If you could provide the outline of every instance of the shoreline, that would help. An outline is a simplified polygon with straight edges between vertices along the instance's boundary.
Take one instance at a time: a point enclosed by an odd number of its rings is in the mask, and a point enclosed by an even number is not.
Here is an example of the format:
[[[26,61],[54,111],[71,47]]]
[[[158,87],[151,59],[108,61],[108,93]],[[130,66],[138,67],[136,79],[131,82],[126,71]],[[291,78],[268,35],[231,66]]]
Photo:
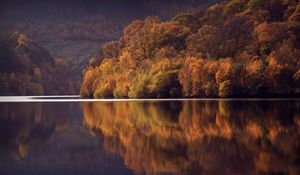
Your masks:
[[[300,98],[298,97],[292,97],[294,98],[289,97],[281,98],[283,97],[261,98],[256,97],[250,98],[150,98],[132,99],[128,98],[112,99],[114,98],[108,99],[101,99],[83,98],[79,95],[63,95],[61,96],[0,96],[0,103],[13,102],[149,102],[162,101],[160,102],[167,101],[296,101],[300,100]]]

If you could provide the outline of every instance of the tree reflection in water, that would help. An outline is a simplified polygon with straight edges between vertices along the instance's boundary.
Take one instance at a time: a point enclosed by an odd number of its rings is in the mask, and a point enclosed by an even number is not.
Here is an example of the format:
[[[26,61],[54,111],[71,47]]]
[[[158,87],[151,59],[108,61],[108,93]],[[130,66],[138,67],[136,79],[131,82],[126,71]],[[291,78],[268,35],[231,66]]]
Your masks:
[[[82,125],[82,116],[80,103],[60,102],[26,103],[21,102],[19,103],[0,103],[0,174],[60,174],[80,175],[83,174],[91,175],[100,174],[129,174],[131,173],[124,165],[121,158],[116,154],[111,154],[101,148],[102,142],[102,136],[92,136],[87,128]]]
[[[64,129],[67,125],[68,117],[66,107],[70,107],[70,104],[54,105],[50,103],[1,103],[0,108],[0,156],[0,160],[4,161],[11,160],[16,160],[21,158],[28,154],[28,152],[31,148],[41,144],[47,140],[55,131],[59,131]]]
[[[182,174],[268,174],[273,173],[300,174],[300,105],[299,101],[224,101],[196,101],[148,102],[86,102],[82,103],[84,119],[84,124],[93,131],[100,132],[104,135],[104,146],[107,151],[120,154],[123,158],[125,165],[136,173],[143,173],[152,174],[165,172],[169,173]]]

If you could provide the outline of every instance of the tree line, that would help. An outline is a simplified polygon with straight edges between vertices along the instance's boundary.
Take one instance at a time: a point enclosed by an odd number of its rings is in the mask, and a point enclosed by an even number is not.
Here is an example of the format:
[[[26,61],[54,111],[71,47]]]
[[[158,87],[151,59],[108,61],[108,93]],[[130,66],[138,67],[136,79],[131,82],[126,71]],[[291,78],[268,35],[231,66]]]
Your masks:
[[[80,93],[84,96],[98,98],[150,98],[187,97],[223,97],[246,96],[273,96],[293,94],[300,94],[300,54],[299,50],[300,44],[299,40],[300,20],[300,4],[294,0],[279,1],[275,0],[232,0],[213,5],[195,14],[187,13],[181,13],[167,21],[163,21],[157,17],[148,17],[144,20],[135,20],[124,29],[122,37],[115,41],[110,41],[103,46],[103,60],[92,59],[85,70]]]

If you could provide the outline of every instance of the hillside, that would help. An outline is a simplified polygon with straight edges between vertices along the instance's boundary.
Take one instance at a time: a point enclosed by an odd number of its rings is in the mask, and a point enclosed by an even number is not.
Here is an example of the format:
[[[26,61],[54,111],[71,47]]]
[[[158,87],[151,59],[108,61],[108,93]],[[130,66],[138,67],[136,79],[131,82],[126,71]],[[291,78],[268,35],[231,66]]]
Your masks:
[[[44,42],[39,42],[43,47],[49,51],[49,52],[53,57],[63,59],[68,65],[69,69],[68,73],[70,79],[71,78],[74,85],[74,88],[77,93],[79,92],[80,86],[82,79],[82,71],[88,64],[90,58],[99,57],[101,50],[102,49],[100,49],[104,42],[98,41],[42,41]]]
[[[219,3],[197,13],[183,13],[179,14],[169,21],[163,21],[157,17],[148,17],[144,20],[135,20],[125,28],[120,39],[106,43],[103,47],[103,61],[99,64],[92,61],[85,71],[80,93],[84,96],[98,98],[128,98],[146,98],[183,97],[250,97],[282,96],[299,94],[300,90],[300,31],[300,3],[295,0],[286,0],[282,1],[274,0],[231,0],[223,3]]]
[[[72,83],[68,78],[68,65],[64,60],[58,59],[54,59],[48,52],[48,51],[33,41],[23,34],[18,32],[9,32],[1,29],[0,34],[0,95],[27,95],[60,94],[74,94],[75,92]]]

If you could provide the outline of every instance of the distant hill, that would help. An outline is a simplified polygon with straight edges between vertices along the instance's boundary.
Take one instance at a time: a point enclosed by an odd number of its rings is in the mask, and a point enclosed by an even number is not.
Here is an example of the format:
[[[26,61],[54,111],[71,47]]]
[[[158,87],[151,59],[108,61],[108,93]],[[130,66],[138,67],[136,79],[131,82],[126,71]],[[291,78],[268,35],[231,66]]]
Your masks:
[[[36,40],[109,40],[119,38],[122,34],[122,29],[133,20],[138,19],[142,19],[150,15],[159,17],[166,20],[180,12],[195,12],[205,7],[209,4],[221,1],[219,0],[183,0],[124,0],[59,0],[45,1],[29,0],[25,2],[24,0],[5,0],[0,2],[0,25],[10,29],[17,30]]]
[[[68,77],[71,78],[76,92],[79,92],[80,87],[82,79],[82,72],[87,65],[89,64],[89,60],[93,58],[98,58],[101,54],[101,48],[104,43],[105,42],[97,41],[46,41],[42,42],[39,42],[44,48],[48,50],[51,55],[56,58],[62,59],[68,64],[69,70]]]

